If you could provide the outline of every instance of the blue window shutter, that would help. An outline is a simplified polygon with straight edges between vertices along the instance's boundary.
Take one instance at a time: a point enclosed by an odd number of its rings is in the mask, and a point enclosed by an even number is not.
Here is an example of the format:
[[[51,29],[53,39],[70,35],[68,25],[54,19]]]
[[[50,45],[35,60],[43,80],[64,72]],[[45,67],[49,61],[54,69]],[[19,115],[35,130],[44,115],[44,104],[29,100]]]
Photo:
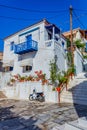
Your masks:
[[[11,42],[10,46],[10,50],[13,51],[14,49],[14,42]]]

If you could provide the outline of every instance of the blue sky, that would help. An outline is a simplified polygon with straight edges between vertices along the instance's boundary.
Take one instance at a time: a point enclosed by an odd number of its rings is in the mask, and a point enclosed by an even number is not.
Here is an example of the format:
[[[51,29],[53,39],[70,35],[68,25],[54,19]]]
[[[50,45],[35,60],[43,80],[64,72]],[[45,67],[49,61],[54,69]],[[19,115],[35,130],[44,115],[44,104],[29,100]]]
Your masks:
[[[19,30],[24,28],[25,27],[34,23],[44,18],[47,18],[48,21],[55,24],[60,28],[62,32],[69,30],[69,7],[71,4],[74,10],[73,21],[73,28],[75,28],[79,27],[83,29],[87,29],[87,0],[0,0],[0,39],[2,39],[7,36],[14,33]],[[4,50],[3,49],[3,42],[4,41],[0,40],[0,51]],[[16,9],[8,8],[10,7],[14,7],[24,9],[28,9],[28,11],[27,11]],[[5,7],[3,6],[4,4],[5,6]]]

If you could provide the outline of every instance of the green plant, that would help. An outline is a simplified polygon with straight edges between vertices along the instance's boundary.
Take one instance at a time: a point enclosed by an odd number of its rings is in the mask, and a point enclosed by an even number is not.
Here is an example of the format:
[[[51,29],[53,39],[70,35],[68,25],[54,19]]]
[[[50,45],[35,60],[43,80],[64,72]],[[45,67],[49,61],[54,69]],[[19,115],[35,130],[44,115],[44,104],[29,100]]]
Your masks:
[[[86,59],[87,59],[87,55],[83,55],[83,58]]]
[[[78,49],[82,48],[82,50],[85,46],[85,43],[82,43],[81,40],[77,40],[76,39],[75,44]]]
[[[71,43],[69,39],[67,37],[67,48],[71,46]]]
[[[23,76],[19,78],[20,81],[24,81],[25,79],[25,77]]]
[[[71,66],[73,59],[72,54],[69,50],[67,53],[68,65]]]
[[[53,86],[52,91],[55,91],[57,89],[54,87]]]
[[[15,82],[15,79],[13,79],[9,80],[13,83]]]
[[[62,75],[60,71],[57,76],[57,80],[59,81],[59,85],[58,83],[59,87],[62,83],[65,83],[66,79],[66,78],[63,74]]]
[[[35,78],[34,77],[30,75],[26,77],[26,81],[31,81]]]
[[[57,69],[56,62],[52,61],[50,61],[50,79],[53,85],[55,83],[57,76]]]

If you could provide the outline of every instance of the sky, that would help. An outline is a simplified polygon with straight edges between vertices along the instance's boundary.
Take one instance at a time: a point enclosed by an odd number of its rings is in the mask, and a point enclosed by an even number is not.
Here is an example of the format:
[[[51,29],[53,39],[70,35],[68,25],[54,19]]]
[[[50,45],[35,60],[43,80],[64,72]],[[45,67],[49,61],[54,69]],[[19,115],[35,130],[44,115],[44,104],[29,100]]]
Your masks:
[[[80,27],[82,29],[87,29],[87,0],[0,0],[0,51],[3,51],[3,46],[4,44],[3,39],[8,36],[30,25],[34,24],[34,23],[39,21],[45,18],[50,22],[56,24],[61,30],[61,32],[64,32],[69,30],[70,29],[69,18],[70,20],[69,13],[69,8],[71,4],[73,8],[73,29],[76,28]]]

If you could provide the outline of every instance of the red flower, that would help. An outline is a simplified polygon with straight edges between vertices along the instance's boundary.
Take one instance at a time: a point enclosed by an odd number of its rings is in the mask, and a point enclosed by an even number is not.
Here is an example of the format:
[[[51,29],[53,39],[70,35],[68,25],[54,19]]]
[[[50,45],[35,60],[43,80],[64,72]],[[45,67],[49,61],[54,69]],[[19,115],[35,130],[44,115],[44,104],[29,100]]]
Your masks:
[[[42,74],[42,70],[40,70],[39,74]]]
[[[18,79],[18,75],[14,75],[15,78]]]
[[[38,71],[35,71],[36,74],[38,74]]]

